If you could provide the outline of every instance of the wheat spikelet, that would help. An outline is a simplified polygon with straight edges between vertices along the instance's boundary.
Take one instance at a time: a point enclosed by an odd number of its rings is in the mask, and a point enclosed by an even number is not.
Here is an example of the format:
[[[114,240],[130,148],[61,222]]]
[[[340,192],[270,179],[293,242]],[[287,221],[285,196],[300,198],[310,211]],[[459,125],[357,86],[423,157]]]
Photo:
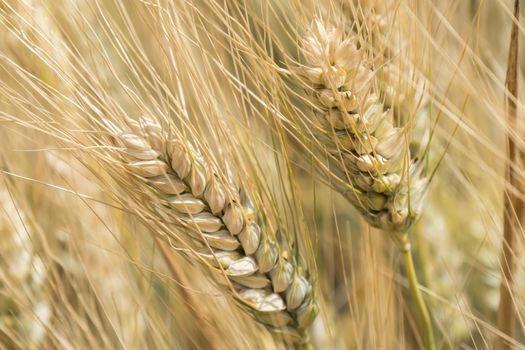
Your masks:
[[[313,296],[313,287],[300,266],[281,243],[279,233],[273,235],[262,214],[253,207],[247,193],[238,189],[232,181],[225,185],[202,158],[194,148],[176,138],[169,138],[157,121],[144,117],[138,122],[128,120],[129,128],[120,128],[106,120],[112,132],[113,141],[120,149],[125,168],[157,190],[163,200],[164,208],[158,212],[168,221],[183,227],[200,246],[199,256],[209,262],[214,269],[224,273],[235,290],[234,295],[245,309],[274,333],[289,341],[298,342],[305,339],[304,331],[315,318],[318,308]]]
[[[372,225],[390,231],[405,232],[420,214],[427,183],[426,179],[423,175],[423,163],[408,151],[407,125],[400,125],[400,120],[393,107],[408,99],[406,95],[400,95],[384,88],[385,84],[380,81],[380,77],[387,77],[390,81],[399,76],[399,71],[388,65],[389,69],[377,70],[359,35],[345,32],[342,28],[324,25],[326,24],[316,19],[309,34],[303,41],[302,49],[307,64],[299,69],[300,74],[306,79],[315,109],[317,120],[315,133],[317,138],[334,158],[330,169],[339,179],[349,179],[350,185],[347,189],[339,185],[341,191],[350,202],[356,206],[363,215]]]
[[[0,343],[11,349],[39,348],[43,341],[46,334],[46,326],[51,316],[49,303],[41,289],[46,281],[46,271],[42,261],[35,251],[25,223],[25,216],[16,206],[6,189],[2,188],[0,192],[0,197],[2,204],[2,220],[0,226],[2,241],[0,245]]]

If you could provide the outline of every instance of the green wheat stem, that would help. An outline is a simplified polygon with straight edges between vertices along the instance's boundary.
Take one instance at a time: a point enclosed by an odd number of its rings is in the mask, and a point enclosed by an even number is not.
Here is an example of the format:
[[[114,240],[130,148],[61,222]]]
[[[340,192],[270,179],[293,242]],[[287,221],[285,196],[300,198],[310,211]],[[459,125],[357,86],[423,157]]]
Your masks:
[[[419,285],[415,268],[412,256],[411,249],[407,233],[395,233],[395,238],[400,244],[407,276],[409,283],[409,287],[413,297],[420,317],[425,347],[428,350],[435,350],[436,348],[431,318],[427,307],[423,297],[419,289]]]
[[[418,264],[420,273],[420,279],[425,286],[431,287],[431,283],[429,273],[429,264],[428,266],[429,261],[428,256],[429,252],[427,243],[423,234],[424,233],[419,230],[416,231],[414,236],[415,254],[416,260]]]

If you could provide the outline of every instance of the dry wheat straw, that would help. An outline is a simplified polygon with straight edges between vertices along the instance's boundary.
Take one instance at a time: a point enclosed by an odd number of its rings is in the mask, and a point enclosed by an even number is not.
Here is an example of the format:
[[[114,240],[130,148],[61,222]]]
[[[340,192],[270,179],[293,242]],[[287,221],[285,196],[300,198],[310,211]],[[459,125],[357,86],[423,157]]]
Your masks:
[[[522,230],[524,202],[519,196],[505,188],[504,193],[504,215],[502,254],[501,262],[502,274],[500,289],[500,301],[498,309],[497,326],[502,333],[512,338],[516,337],[516,323],[517,317],[515,295],[515,278],[518,259],[516,249],[518,238]],[[505,98],[507,110],[509,130],[516,128],[518,115],[518,109],[516,101],[518,94],[518,74],[519,18],[519,1],[515,0],[514,5],[513,20],[509,49],[505,86],[506,90]],[[519,168],[523,161],[524,156],[517,146],[509,131],[507,136],[507,147],[508,157],[505,178],[509,185],[518,188],[521,193],[525,187],[523,183],[519,178]],[[501,337],[497,337],[495,347],[499,350],[511,349],[515,347]]]
[[[210,263],[216,271],[223,272],[235,290],[234,296],[249,313],[273,332],[289,341],[298,342],[305,340],[305,330],[314,320],[318,308],[313,295],[313,288],[300,265],[281,242],[279,233],[272,234],[263,214],[252,206],[248,193],[239,189],[231,182],[225,185],[192,146],[176,138],[169,138],[156,120],[143,117],[139,122],[128,120],[129,128],[120,128],[109,122],[115,145],[121,149],[121,155],[127,169],[157,190],[167,210],[160,212],[166,220],[184,227],[186,232],[200,245],[199,255]]]

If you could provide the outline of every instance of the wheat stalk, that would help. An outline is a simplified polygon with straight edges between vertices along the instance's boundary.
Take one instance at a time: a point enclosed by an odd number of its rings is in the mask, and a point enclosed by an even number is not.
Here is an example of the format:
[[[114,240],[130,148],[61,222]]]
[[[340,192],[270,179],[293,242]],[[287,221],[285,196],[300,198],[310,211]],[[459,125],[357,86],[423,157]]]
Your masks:
[[[233,288],[235,297],[246,310],[273,333],[291,342],[305,341],[305,330],[313,321],[318,311],[318,307],[315,301],[313,288],[302,268],[270,230],[264,216],[252,206],[247,193],[238,189],[232,181],[226,185],[191,145],[176,138],[169,138],[158,122],[150,118],[142,117],[138,122],[128,119],[128,127],[121,128],[106,120],[111,131],[114,144],[119,147],[121,158],[126,169],[156,190],[157,195],[161,197],[164,205],[161,215],[170,222],[184,228],[200,247],[198,255],[209,263],[213,269],[224,274]]]
[[[501,263],[502,273],[500,288],[500,301],[498,309],[497,326],[502,333],[512,338],[516,337],[516,309],[514,292],[515,286],[515,278],[518,259],[516,249],[522,224],[521,218],[523,214],[524,202],[520,197],[505,188],[504,193],[503,238]],[[518,88],[519,24],[520,13],[519,1],[515,0],[514,4],[513,19],[509,50],[505,85],[506,91],[506,102],[509,130],[516,128],[518,116],[518,112],[516,99],[518,95]],[[517,146],[509,131],[507,137],[507,147],[508,157],[506,168],[505,178],[510,186],[514,186],[522,191],[525,186],[519,178],[519,173],[513,165],[518,166],[522,163],[524,156]],[[497,337],[495,344],[495,349],[512,349],[514,346],[501,337]]]

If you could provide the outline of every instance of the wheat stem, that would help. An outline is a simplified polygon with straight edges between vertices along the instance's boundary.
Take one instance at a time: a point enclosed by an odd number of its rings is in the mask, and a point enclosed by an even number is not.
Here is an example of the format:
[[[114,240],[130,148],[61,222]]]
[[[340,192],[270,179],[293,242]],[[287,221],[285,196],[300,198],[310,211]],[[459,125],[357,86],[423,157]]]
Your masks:
[[[514,276],[516,268],[516,257],[515,249],[520,228],[520,218],[524,203],[518,196],[505,189],[504,194],[504,226],[502,250],[502,260],[501,264],[503,274],[500,287],[500,301],[497,322],[498,329],[504,334],[514,338],[515,334],[516,311],[514,304],[513,290],[515,285]],[[519,179],[519,170],[515,168],[519,161],[520,153],[517,149],[514,141],[510,134],[510,130],[515,130],[517,122],[516,98],[518,90],[517,70],[518,56],[518,40],[519,0],[515,0],[514,19],[512,27],[509,50],[506,83],[507,92],[506,97],[509,133],[507,137],[508,157],[505,177],[508,185],[517,188],[521,191],[523,184]],[[512,345],[498,337],[496,343],[496,349],[511,349]]]
[[[425,347],[428,350],[434,350],[436,349],[431,317],[423,297],[420,291],[411,251],[411,247],[409,241],[407,233],[395,233],[397,241],[400,243],[401,250],[406,270],[407,277],[409,282],[409,287],[415,302],[422,323],[421,323]]]

